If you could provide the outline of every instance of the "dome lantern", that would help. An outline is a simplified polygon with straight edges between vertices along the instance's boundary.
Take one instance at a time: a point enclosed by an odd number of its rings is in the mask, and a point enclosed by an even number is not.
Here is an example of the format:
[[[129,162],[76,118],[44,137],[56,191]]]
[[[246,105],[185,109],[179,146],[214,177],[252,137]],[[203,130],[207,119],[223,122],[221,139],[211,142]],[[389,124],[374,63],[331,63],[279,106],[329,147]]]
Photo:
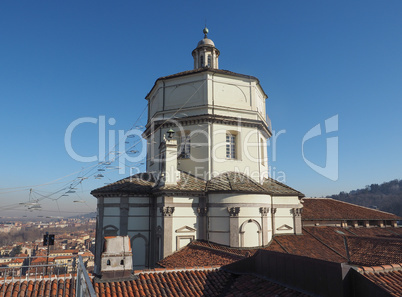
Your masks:
[[[220,54],[219,50],[215,46],[213,41],[207,37],[209,31],[206,26],[203,30],[204,35],[204,39],[200,40],[197,45],[197,47],[193,50],[192,55],[194,59],[194,69],[203,68],[209,68],[218,69],[218,58]]]

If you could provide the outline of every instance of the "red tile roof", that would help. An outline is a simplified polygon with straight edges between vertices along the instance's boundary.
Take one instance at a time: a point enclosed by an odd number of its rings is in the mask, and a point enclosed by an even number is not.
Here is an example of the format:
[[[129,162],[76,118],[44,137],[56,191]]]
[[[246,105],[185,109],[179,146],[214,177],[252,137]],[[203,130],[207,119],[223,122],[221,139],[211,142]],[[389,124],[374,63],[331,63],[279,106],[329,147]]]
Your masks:
[[[225,251],[206,247],[199,243],[195,242],[185,247],[173,254],[163,259],[158,263],[161,267],[176,268],[192,267],[217,266],[222,266],[233,262],[241,259],[244,257]]]
[[[358,228],[351,228],[345,229],[350,233],[353,235],[357,236],[368,237],[377,237],[398,238],[402,238],[402,228],[400,227],[392,228],[394,227],[379,228],[381,227],[370,227],[368,228],[362,227]]]
[[[137,279],[128,281],[114,282],[94,282],[95,293],[100,297],[133,296],[133,297],[148,296],[208,296],[212,297],[217,296],[259,296],[310,296],[252,275],[237,275],[221,270],[187,270],[183,271],[171,271],[160,273],[140,273]]]
[[[304,233],[303,235],[285,235],[275,236],[272,241],[270,245],[264,249],[266,250],[283,252],[295,255],[303,256],[329,261],[340,263],[347,261],[347,258],[337,251],[330,246],[327,245],[308,233]]]
[[[361,274],[371,281],[391,294],[391,296],[400,297],[402,292],[402,270],[398,270],[400,271],[391,271],[369,272],[365,272]]]
[[[336,200],[328,198],[303,198],[303,209],[302,220],[400,220],[401,218],[393,214],[380,211]]]
[[[254,255],[257,250],[261,249],[286,253],[340,263],[348,262],[348,257],[345,245],[344,237],[346,237],[350,243],[351,262],[357,265],[373,265],[390,264],[402,262],[399,257],[402,255],[399,243],[402,239],[396,235],[402,228],[382,228],[378,227],[370,228],[347,228],[324,226],[319,226],[315,227],[303,227],[303,235],[276,235],[267,246],[259,248],[233,248],[215,243],[198,240],[192,242],[185,247],[162,260],[158,263],[161,267],[176,268],[191,267],[220,266],[229,264],[246,257]],[[369,254],[364,252],[365,249],[372,249],[374,241],[378,242],[375,257],[371,257],[369,262],[365,257]],[[354,246],[362,246],[361,253],[358,249],[353,250]],[[365,235],[369,235],[372,237],[359,237],[359,232]],[[390,244],[392,241],[394,248],[392,249]],[[380,245],[383,249],[381,253],[379,249]],[[354,242],[360,242],[360,244],[354,245]],[[365,232],[358,231],[365,229]]]
[[[396,238],[352,237],[346,237],[346,239],[350,256],[350,263],[356,265],[367,266],[371,266],[391,264],[402,263],[402,238]]]
[[[34,281],[25,281],[21,282],[17,281],[8,283],[0,282],[0,292],[1,296],[7,297],[16,296],[22,297],[39,296],[48,296],[71,297],[75,296],[75,281],[72,279],[60,279],[51,281],[50,280]]]

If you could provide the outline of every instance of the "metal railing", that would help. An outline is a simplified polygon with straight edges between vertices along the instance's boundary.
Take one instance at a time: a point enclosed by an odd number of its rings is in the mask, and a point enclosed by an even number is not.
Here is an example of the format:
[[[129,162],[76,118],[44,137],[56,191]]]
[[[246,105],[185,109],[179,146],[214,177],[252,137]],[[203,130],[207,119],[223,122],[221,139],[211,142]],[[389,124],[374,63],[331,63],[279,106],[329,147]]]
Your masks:
[[[96,294],[84,264],[81,256],[78,256],[79,259],[77,267],[76,288],[76,297],[96,297]]]
[[[12,285],[18,283],[17,287],[21,287],[23,283],[31,282],[35,284],[38,282],[55,282],[59,287],[60,281],[65,284],[68,279],[70,284],[76,287],[75,292],[76,296],[95,297],[96,295],[82,257],[80,254],[78,257],[72,257],[68,263],[35,264],[35,258],[44,258],[42,257],[36,257],[22,258],[14,257],[9,261],[5,261],[7,258],[1,258],[0,265],[7,265],[4,267],[0,267],[0,297],[6,296],[8,288]],[[22,263],[14,259],[23,259],[24,261],[21,266],[9,267],[15,263]],[[47,294],[43,292],[42,296],[50,296],[51,292],[49,289]]]

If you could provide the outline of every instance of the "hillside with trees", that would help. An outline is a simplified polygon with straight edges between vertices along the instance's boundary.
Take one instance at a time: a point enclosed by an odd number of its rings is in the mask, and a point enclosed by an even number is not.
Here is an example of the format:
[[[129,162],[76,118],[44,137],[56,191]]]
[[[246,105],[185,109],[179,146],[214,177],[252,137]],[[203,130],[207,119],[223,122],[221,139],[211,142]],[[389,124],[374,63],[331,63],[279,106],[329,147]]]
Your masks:
[[[342,192],[336,195],[327,196],[328,198],[332,198],[338,200],[363,206],[377,209],[383,211],[395,214],[402,217],[402,180],[395,179],[391,181],[380,184],[374,184],[368,185],[363,189],[353,190],[348,193]]]

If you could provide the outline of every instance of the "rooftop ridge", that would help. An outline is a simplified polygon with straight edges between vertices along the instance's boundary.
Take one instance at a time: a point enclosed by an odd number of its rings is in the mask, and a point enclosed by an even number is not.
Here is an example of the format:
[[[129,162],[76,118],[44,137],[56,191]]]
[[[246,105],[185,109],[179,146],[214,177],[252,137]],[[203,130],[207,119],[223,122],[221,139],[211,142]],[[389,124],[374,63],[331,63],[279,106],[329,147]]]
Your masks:
[[[220,266],[201,266],[187,267],[183,266],[185,267],[165,268],[158,268],[148,269],[138,270],[134,270],[134,275],[147,274],[161,273],[168,272],[174,272],[193,271],[207,271],[218,270],[222,267]]]
[[[354,204],[347,202],[331,198],[319,197],[321,198],[315,198],[309,197],[311,198],[303,198],[303,200],[308,199],[313,199],[326,200],[330,200],[342,203],[349,205],[356,206],[354,207],[359,207],[373,211],[375,211],[390,215],[395,215],[396,218],[402,219],[402,217],[400,217],[392,213],[386,212],[381,210],[375,209],[368,207],[355,204]]]
[[[394,263],[396,264],[391,264],[375,266],[352,266],[352,268],[362,274],[365,273],[371,273],[378,274],[386,272],[397,271],[402,271],[402,263]]]

